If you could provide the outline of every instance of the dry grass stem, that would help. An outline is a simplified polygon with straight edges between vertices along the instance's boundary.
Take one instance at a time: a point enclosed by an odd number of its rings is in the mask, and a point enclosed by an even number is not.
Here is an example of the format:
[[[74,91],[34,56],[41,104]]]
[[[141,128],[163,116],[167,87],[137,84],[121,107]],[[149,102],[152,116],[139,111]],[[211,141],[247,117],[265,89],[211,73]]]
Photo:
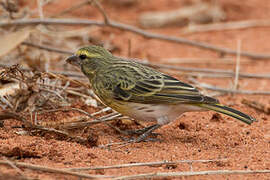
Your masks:
[[[109,23],[106,23],[102,21],[91,20],[75,19],[59,19],[47,18],[41,19],[37,18],[34,18],[30,19],[22,19],[5,22],[0,22],[0,27],[19,26],[40,25],[38,24],[49,25],[63,25],[84,26],[88,26],[90,25],[95,26],[99,26],[103,27],[106,26],[114,28],[121,30],[128,31],[142,36],[148,38],[161,40],[174,43],[183,44],[200,48],[221,53],[224,54],[229,54],[236,55],[237,51],[227,48],[220,47],[210,44],[207,43],[194,41],[179,37],[170,36],[154,33],[148,32],[133,26],[112,21],[109,21]],[[240,56],[250,57],[248,58],[257,59],[270,59],[270,55],[268,54],[261,54],[242,51]]]
[[[237,43],[237,50],[238,52],[236,57],[236,61],[235,74],[233,89],[233,90],[237,90],[238,86],[239,77],[240,65],[240,61],[241,55],[240,57],[241,51],[241,40],[238,40]]]
[[[270,173],[270,170],[214,170],[212,171],[198,171],[190,172],[192,171],[186,172],[167,172],[169,173],[163,172],[152,173],[144,174],[139,174],[127,176],[122,176],[114,178],[112,179],[115,180],[124,180],[137,179],[156,178],[180,177],[189,176],[208,175],[228,175],[247,174],[262,174]]]
[[[254,109],[267,114],[270,114],[270,105],[268,104],[263,104],[256,101],[252,101],[247,99],[243,99],[241,102],[244,104],[248,105],[249,107],[254,108]]]
[[[218,31],[231,30],[240,29],[244,29],[258,27],[266,27],[270,26],[270,20],[268,19],[261,19],[263,20],[257,19],[259,20],[251,20],[239,21],[235,21],[220,23],[222,22],[217,23],[200,25],[198,24],[191,24],[186,28],[183,31],[183,33],[194,33],[199,32]]]
[[[214,162],[225,161],[228,159],[214,159],[212,160],[187,160],[169,161],[165,161],[153,162],[149,162],[135,163],[123,164],[108,166],[90,167],[71,168],[68,168],[65,170],[78,171],[94,170],[107,169],[126,168],[132,167],[145,166],[156,166],[169,165],[173,165],[181,163],[205,163]]]
[[[221,9],[219,5],[215,4],[199,2],[193,5],[189,6],[186,6],[179,9],[169,11],[155,12],[149,12],[143,13],[140,17],[139,21],[142,27],[147,28],[155,28],[173,25],[183,26],[189,23],[207,23],[215,21],[219,21],[223,19],[225,19],[225,12]]]
[[[69,175],[81,178],[92,179],[101,179],[108,178],[112,178],[115,176],[109,176],[97,175],[93,175],[81,173],[74,172],[61,169],[43,166],[31,164],[19,162],[13,162],[14,165],[21,168],[31,169],[32,170],[46,172],[50,173],[54,173],[66,175]],[[6,161],[0,161],[0,164],[3,165],[8,165],[10,164]]]
[[[222,74],[220,75],[221,77],[223,73],[225,77],[231,77],[235,76],[235,72],[230,70],[214,69],[203,68],[185,67],[176,66],[163,64],[148,62],[141,60],[131,59],[135,61],[146,65],[158,68],[168,69],[177,70],[175,71],[194,72],[210,73],[215,74]],[[244,78],[270,78],[270,74],[261,74],[243,73],[239,73],[239,77]],[[59,49],[46,46],[40,46],[35,44],[31,44],[31,46],[42,49],[52,51],[61,53],[66,54],[72,54],[72,52],[68,51],[64,51]],[[52,73],[58,73],[64,75],[70,76],[79,77],[85,78],[86,77],[75,72],[55,72],[55,71]],[[130,58],[124,58],[126,59],[130,59]],[[26,44],[24,45],[29,45],[27,44]],[[215,75],[212,76],[215,77]],[[1,67],[1,63],[0,65]]]
[[[270,95],[270,91],[260,91],[244,90],[236,90],[225,88],[223,88],[215,86],[205,83],[201,83],[192,78],[189,79],[195,84],[202,88],[214,91],[217,91],[227,93],[243,94],[256,95]]]

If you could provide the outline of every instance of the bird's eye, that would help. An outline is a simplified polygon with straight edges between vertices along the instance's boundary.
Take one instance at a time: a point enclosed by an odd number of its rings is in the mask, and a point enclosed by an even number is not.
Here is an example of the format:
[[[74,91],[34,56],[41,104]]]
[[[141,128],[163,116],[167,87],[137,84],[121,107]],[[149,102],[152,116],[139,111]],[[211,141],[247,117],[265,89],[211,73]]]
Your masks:
[[[80,56],[79,54],[79,58],[82,60],[87,58],[87,57],[85,54],[81,54]]]

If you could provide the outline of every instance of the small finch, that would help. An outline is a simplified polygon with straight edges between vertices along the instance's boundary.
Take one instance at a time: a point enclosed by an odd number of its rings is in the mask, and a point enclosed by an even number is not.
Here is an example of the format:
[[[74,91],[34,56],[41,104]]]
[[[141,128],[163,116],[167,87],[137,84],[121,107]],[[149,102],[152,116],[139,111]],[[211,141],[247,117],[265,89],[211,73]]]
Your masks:
[[[182,82],[171,76],[158,71],[154,69],[132,61],[113,56],[110,52],[103,48],[98,46],[91,46],[81,48],[73,55],[66,60],[69,63],[80,67],[82,71],[88,78],[92,86],[94,92],[104,104],[108,106],[122,114],[138,120],[151,121],[155,124],[141,130],[141,134],[134,142],[139,142],[143,140],[156,129],[175,120],[182,114],[186,112],[212,110],[235,118],[247,124],[251,124],[255,119],[237,110],[221,105],[217,99],[203,95],[194,87],[186,83]]]

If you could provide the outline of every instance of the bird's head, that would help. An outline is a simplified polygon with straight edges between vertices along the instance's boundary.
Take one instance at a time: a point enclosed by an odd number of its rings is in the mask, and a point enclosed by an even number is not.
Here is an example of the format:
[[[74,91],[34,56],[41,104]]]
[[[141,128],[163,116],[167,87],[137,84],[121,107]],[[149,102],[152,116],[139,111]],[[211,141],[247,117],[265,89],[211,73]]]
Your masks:
[[[92,77],[97,70],[109,64],[112,58],[113,57],[111,53],[105,49],[99,46],[97,46],[91,45],[93,46],[83,47],[77,50],[75,54],[67,58],[66,61],[67,62],[73,65],[80,67],[83,73],[88,77]]]

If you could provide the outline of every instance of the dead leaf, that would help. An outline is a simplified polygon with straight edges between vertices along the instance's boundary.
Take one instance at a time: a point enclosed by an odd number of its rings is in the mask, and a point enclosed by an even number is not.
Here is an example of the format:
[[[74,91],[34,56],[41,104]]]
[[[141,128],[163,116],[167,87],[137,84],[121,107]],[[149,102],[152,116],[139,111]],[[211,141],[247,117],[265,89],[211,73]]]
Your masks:
[[[20,88],[20,87],[19,83],[13,82],[14,83],[9,83],[4,85],[0,85],[0,96],[8,96],[15,95],[18,91]]]
[[[6,54],[15,48],[25,40],[29,37],[30,33],[33,30],[30,28],[26,28],[18,31],[3,35],[1,38],[0,43],[0,57]]]

